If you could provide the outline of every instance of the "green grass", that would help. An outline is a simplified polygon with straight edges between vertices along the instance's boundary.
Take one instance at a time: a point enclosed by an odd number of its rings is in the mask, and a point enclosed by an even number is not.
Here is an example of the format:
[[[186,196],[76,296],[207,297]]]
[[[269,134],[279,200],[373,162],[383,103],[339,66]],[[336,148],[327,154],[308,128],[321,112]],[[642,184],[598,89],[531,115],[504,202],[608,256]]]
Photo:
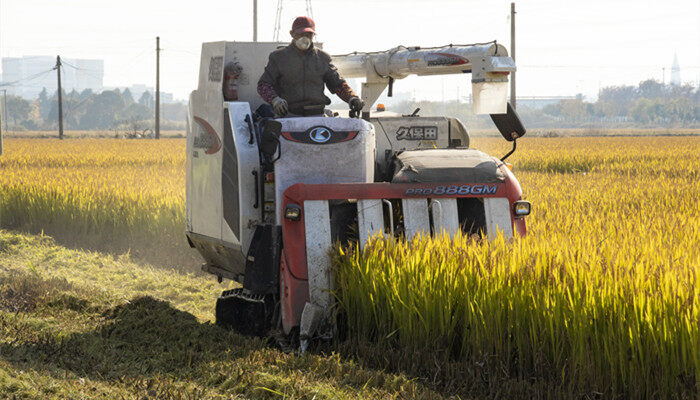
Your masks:
[[[127,259],[66,249],[56,245],[50,237],[23,235],[0,230],[0,398],[62,399],[66,398],[189,399],[257,398],[344,399],[444,398],[443,394],[430,390],[429,383],[402,375],[362,366],[351,357],[336,353],[284,354],[260,339],[245,338],[213,325],[211,321],[215,298],[222,287],[212,279],[139,265]]]

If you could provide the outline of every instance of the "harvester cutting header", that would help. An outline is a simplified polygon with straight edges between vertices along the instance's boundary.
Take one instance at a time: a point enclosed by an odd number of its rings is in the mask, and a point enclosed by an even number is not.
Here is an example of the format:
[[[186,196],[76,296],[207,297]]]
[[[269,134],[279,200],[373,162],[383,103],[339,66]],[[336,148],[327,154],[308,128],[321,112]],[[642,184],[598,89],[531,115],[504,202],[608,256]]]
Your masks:
[[[505,48],[495,42],[434,48],[398,47],[384,52],[356,53],[330,57],[312,42],[314,28],[312,20],[302,17],[294,22],[292,44],[273,42],[216,42],[203,44],[198,88],[190,95],[187,141],[187,239],[205,258],[204,270],[219,277],[238,281],[243,287],[225,292],[217,300],[216,321],[244,333],[262,335],[275,331],[304,347],[312,337],[331,338],[334,328],[330,251],[334,243],[364,245],[371,235],[411,239],[417,234],[463,233],[491,238],[526,233],[524,217],[530,213],[530,204],[522,199],[520,185],[502,160],[470,148],[467,130],[459,120],[450,117],[392,116],[369,112],[387,86],[391,96],[394,81],[412,75],[471,73],[475,113],[490,115],[505,138],[513,143],[526,132],[507,100],[508,75],[516,69]],[[324,86],[349,104],[351,116],[363,118],[344,118],[324,108],[330,101],[323,93]],[[342,79],[365,77],[359,97]]]

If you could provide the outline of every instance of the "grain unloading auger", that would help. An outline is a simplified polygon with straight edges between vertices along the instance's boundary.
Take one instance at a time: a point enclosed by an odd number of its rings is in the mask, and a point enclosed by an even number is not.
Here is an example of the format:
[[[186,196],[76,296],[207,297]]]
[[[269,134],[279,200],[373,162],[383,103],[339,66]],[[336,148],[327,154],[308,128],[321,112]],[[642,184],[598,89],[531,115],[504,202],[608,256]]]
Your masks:
[[[269,54],[284,43],[244,42],[203,43],[198,88],[190,96],[187,139],[187,236],[191,246],[197,248],[206,261],[202,269],[219,277],[238,281],[243,287],[225,292],[218,298],[216,309],[217,323],[228,325],[245,334],[264,335],[276,330],[305,345],[314,337],[330,338],[334,328],[330,249],[335,242],[357,242],[362,247],[371,235],[411,238],[420,233],[459,232],[507,237],[526,234],[525,218],[531,205],[522,199],[519,183],[501,160],[469,147],[469,137],[463,124],[453,117],[371,116],[370,109],[382,91],[408,75],[471,73],[475,113],[490,114],[503,136],[512,143],[526,132],[514,111],[506,102],[508,74],[516,68],[503,46],[493,43],[423,49],[398,47],[385,52],[355,53],[334,57],[334,62],[344,77],[365,77],[361,95],[366,104],[361,118],[313,117],[272,119],[255,110],[264,103],[256,91],[257,78],[261,75]]]

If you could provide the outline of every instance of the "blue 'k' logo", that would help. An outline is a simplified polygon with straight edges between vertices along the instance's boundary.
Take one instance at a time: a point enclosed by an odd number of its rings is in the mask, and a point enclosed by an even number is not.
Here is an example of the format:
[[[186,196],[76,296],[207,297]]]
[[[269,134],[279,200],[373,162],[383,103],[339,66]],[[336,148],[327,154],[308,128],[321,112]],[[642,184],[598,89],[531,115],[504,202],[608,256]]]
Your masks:
[[[324,127],[316,127],[309,132],[309,136],[311,140],[317,143],[324,143],[330,140],[331,136],[330,130]]]

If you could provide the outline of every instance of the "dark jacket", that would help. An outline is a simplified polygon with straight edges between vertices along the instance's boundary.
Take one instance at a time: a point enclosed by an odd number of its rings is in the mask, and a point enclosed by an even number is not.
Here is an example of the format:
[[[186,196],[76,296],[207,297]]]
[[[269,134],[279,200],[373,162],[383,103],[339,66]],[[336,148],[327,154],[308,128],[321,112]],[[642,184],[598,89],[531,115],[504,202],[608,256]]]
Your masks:
[[[331,56],[327,53],[313,46],[304,52],[296,48],[293,43],[286,47],[275,51],[270,54],[268,62],[264,72],[260,78],[258,83],[267,83],[273,86],[278,95],[288,102],[290,112],[297,114],[309,114],[304,111],[304,106],[327,105],[331,103],[330,99],[324,95],[324,84],[328,87],[329,91],[334,92],[340,88],[345,81],[340,76],[336,68],[332,63]]]

